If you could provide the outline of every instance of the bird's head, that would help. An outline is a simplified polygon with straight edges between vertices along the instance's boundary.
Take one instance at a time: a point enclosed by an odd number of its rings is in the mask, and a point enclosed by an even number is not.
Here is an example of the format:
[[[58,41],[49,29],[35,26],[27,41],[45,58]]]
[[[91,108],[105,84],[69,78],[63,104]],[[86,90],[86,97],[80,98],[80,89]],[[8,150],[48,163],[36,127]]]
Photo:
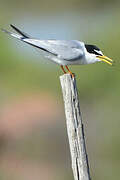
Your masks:
[[[90,58],[91,60],[91,64],[93,60],[93,63],[98,61],[102,61],[108,63],[110,65],[112,65],[113,61],[112,59],[108,58],[108,57],[103,55],[102,51],[96,46],[95,45],[91,45],[85,44],[86,51],[89,53],[89,57],[92,57]]]

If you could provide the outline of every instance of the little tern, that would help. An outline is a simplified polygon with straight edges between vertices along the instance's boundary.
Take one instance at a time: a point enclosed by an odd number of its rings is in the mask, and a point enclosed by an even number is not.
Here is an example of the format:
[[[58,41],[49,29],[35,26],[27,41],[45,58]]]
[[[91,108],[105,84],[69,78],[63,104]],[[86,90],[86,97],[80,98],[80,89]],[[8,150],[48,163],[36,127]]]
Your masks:
[[[103,55],[102,51],[96,46],[94,45],[86,44],[83,42],[76,40],[41,40],[33,38],[27,34],[23,32],[14,26],[13,25],[9,25],[18,33],[13,33],[3,29],[1,30],[3,31],[18,39],[39,49],[43,51],[44,53],[43,55],[50,60],[59,65],[60,65],[64,73],[66,73],[64,66],[71,75],[74,76],[72,72],[69,70],[68,65],[80,65],[89,64],[102,61],[111,65],[113,64],[113,60]]]

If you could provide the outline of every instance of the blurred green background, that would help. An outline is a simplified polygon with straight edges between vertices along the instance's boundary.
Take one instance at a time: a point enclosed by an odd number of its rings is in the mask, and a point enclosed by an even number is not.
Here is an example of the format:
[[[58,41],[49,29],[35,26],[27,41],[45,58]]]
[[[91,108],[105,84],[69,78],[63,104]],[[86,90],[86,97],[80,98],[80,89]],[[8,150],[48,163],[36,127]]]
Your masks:
[[[68,0],[64,1],[50,0],[19,1],[15,0],[0,0],[0,24],[1,28],[10,29],[9,24],[13,24],[34,37],[41,39],[77,39],[90,44],[94,44],[101,48],[105,55],[115,60],[115,66],[111,67],[103,63],[99,63],[83,66],[76,66],[70,67],[72,71],[76,73],[77,82],[79,93],[81,108],[86,136],[87,150],[89,159],[91,176],[93,180],[107,179],[111,180],[120,178],[119,172],[120,168],[120,115],[120,69],[119,60],[120,56],[119,52],[120,42],[120,2],[117,0]],[[73,180],[66,128],[63,103],[59,77],[62,73],[60,67],[48,61],[41,56],[39,51],[1,32],[0,33],[0,180],[30,180],[47,179],[52,180],[69,179]]]

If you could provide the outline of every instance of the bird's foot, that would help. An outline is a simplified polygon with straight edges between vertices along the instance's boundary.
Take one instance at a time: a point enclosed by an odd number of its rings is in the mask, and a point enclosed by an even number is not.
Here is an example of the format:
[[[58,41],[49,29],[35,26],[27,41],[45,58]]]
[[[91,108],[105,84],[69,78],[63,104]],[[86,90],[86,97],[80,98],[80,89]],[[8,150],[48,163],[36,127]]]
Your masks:
[[[73,79],[75,76],[71,71],[69,72],[68,70],[67,74],[70,74],[72,77]]]
[[[65,66],[68,71],[69,72],[66,72],[63,66],[62,64],[61,67],[61,68],[63,71],[65,75],[66,73],[71,75],[73,79],[75,76],[69,69],[68,66]]]
[[[68,72],[72,77],[73,78],[76,76],[69,70],[68,66],[65,66],[68,71]]]

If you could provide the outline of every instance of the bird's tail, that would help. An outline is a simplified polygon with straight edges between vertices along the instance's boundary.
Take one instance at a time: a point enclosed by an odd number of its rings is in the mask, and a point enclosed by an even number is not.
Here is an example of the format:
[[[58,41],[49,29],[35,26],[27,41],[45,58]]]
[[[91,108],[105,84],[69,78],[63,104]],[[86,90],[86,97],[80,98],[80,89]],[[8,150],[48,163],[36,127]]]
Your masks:
[[[22,40],[28,38],[30,38],[30,36],[20,30],[14,26],[12,25],[10,25],[18,34],[10,32],[4,29],[1,29],[2,31],[18,39]]]

